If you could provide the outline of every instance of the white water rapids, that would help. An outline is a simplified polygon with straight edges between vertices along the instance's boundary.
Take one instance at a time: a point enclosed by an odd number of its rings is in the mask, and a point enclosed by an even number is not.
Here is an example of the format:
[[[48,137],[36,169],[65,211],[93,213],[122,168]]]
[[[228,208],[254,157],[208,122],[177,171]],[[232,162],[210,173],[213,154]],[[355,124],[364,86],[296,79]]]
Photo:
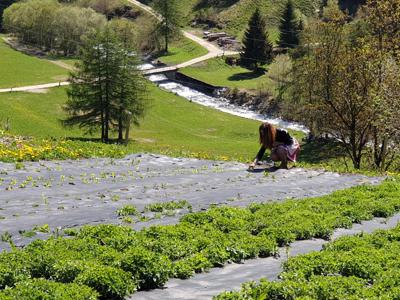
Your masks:
[[[282,128],[290,129],[307,133],[310,131],[306,127],[298,123],[286,121],[279,118],[275,118],[270,116],[257,113],[247,108],[238,106],[230,103],[226,98],[210,96],[177,82],[170,80],[163,74],[149,75],[148,79],[158,85],[159,87],[196,103],[222,111],[234,115],[246,118],[270,123]],[[143,64],[139,69],[147,70],[155,67],[150,64]]]

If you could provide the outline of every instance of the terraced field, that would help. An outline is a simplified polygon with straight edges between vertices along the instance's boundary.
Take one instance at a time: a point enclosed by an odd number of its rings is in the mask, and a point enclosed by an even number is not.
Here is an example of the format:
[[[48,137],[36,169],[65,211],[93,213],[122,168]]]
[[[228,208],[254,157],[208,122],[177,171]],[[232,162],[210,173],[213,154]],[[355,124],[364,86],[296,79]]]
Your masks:
[[[293,251],[298,254],[318,249],[326,242],[309,240],[313,238],[327,239],[338,234],[337,228],[350,228],[353,224],[379,217],[388,218],[400,210],[399,184],[397,180],[388,180],[382,183],[383,178],[358,175],[343,175],[322,171],[299,169],[259,172],[248,172],[244,164],[137,154],[121,159],[92,159],[77,161],[26,162],[22,165],[1,163],[0,221],[2,241],[0,249],[13,251],[0,254],[0,287],[15,286],[0,293],[0,299],[20,299],[16,295],[45,292],[49,296],[65,293],[62,299],[109,299],[124,299],[137,290],[152,290],[135,294],[132,299],[177,299],[178,294],[187,299],[208,299],[227,289],[237,288],[242,282],[261,277],[270,266],[271,278],[281,272],[280,263],[285,261],[285,247],[294,242]],[[362,225],[358,231],[394,226],[399,219],[397,214],[394,219],[379,219]],[[238,263],[259,257],[263,259],[250,262],[246,265],[231,265],[186,281],[173,280],[168,282],[170,278],[187,279],[198,273],[233,262]],[[167,290],[153,290],[167,283]],[[279,255],[282,259],[277,262],[269,257]],[[14,247],[26,246],[19,250]],[[73,237],[66,239],[65,234]]]
[[[165,156],[145,155],[138,154],[121,159],[98,159],[75,161],[54,161],[25,163],[17,170],[15,164],[1,164],[0,188],[4,190],[0,195],[0,215],[1,233],[10,232],[19,246],[29,241],[23,233],[30,231],[34,228],[49,227],[50,232],[59,227],[68,228],[89,224],[106,223],[119,224],[124,222],[118,215],[116,211],[125,205],[133,205],[142,212],[147,204],[184,200],[188,201],[195,212],[205,209],[214,204],[219,205],[223,204],[243,207],[255,202],[259,202],[317,196],[362,183],[377,183],[379,179],[356,175],[340,175],[330,172],[295,169],[288,171],[279,171],[267,176],[263,173],[250,173],[246,171],[246,165],[240,163],[205,161],[193,159],[170,158]],[[135,224],[135,228],[156,224],[176,223],[181,213],[171,217],[152,220]],[[46,232],[41,232],[39,236],[46,236]]]

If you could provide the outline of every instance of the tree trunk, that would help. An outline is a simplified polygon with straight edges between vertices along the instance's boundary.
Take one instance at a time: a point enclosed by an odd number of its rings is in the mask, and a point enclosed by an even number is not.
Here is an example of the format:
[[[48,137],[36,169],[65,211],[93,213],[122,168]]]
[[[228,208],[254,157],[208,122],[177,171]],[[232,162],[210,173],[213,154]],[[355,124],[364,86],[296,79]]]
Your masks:
[[[123,113],[122,109],[119,110],[118,127],[118,142],[121,143],[123,142]]]
[[[169,13],[170,13],[169,9],[169,5],[168,1],[165,1],[165,27],[166,25],[165,32],[165,52],[168,53],[169,47]]]
[[[126,133],[125,131],[125,144],[127,145],[129,141],[130,130],[131,122],[132,113],[128,111],[127,114]]]
[[[166,18],[166,22],[165,37],[165,52],[168,53],[169,47],[169,27],[168,18]]]
[[[361,159],[361,154],[358,153],[358,149],[356,141],[356,132],[354,123],[352,127],[350,130],[350,142],[351,152],[351,156],[353,163],[355,169],[360,169]]]
[[[105,134],[104,119],[104,114],[102,110],[101,115],[101,141],[104,142],[105,142]]]
[[[110,108],[106,107],[105,118],[104,122],[105,124],[105,131],[104,136],[104,140],[107,144],[109,141],[109,109]]]

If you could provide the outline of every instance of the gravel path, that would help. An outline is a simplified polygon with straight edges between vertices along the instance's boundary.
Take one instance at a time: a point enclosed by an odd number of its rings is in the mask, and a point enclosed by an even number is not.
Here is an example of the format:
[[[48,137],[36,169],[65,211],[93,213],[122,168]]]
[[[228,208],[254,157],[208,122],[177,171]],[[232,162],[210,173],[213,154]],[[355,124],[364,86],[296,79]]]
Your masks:
[[[45,232],[30,239],[22,236],[19,231],[30,231],[36,226],[48,224],[51,230],[81,226],[87,224],[110,223],[121,223],[115,210],[127,204],[135,205],[140,211],[149,203],[187,200],[193,207],[194,212],[208,208],[212,204],[226,204],[234,206],[246,206],[253,202],[261,202],[318,196],[363,183],[378,183],[380,178],[370,178],[360,175],[340,175],[335,173],[297,168],[289,170],[279,170],[266,176],[263,172],[247,172],[246,165],[234,162],[220,162],[159,156],[147,154],[130,155],[123,159],[94,159],[75,161],[25,162],[22,169],[16,170],[16,165],[0,163],[0,235],[8,231],[17,245],[23,245],[35,238],[47,238]],[[155,224],[175,224],[186,211],[181,211],[175,216],[156,219],[146,222],[140,222],[133,225],[136,229]],[[0,243],[0,250],[7,247],[6,243]]]

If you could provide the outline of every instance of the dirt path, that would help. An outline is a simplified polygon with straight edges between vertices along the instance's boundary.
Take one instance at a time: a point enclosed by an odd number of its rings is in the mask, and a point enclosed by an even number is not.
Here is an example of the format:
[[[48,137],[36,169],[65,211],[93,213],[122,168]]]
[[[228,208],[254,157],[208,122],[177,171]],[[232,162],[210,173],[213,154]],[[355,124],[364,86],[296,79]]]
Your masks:
[[[50,88],[56,87],[65,86],[70,84],[70,82],[66,81],[62,82],[59,82],[43,84],[28,86],[19,87],[9,88],[0,89],[0,93],[19,92],[28,92],[40,90],[44,90]]]
[[[122,222],[115,211],[128,203],[134,205],[141,211],[148,203],[187,200],[193,207],[194,212],[208,208],[212,204],[227,204],[233,206],[246,206],[253,202],[260,202],[317,196],[327,194],[333,191],[364,183],[377,183],[381,179],[355,175],[341,175],[329,172],[302,169],[280,170],[265,177],[264,172],[252,173],[246,171],[246,165],[240,163],[171,158],[166,156],[144,155],[130,155],[124,159],[93,159],[77,161],[24,162],[24,169],[16,170],[14,164],[0,163],[0,235],[6,232],[11,233],[17,245],[23,245],[31,240],[19,235],[20,231],[30,231],[36,226],[48,225],[50,229],[74,227],[86,224],[111,223],[118,224]],[[176,215],[137,223],[133,227],[137,229],[154,224],[167,224],[176,223],[181,215],[188,211],[182,211]],[[44,238],[49,235],[43,233],[33,238]],[[0,249],[7,248],[6,244],[0,242]]]

